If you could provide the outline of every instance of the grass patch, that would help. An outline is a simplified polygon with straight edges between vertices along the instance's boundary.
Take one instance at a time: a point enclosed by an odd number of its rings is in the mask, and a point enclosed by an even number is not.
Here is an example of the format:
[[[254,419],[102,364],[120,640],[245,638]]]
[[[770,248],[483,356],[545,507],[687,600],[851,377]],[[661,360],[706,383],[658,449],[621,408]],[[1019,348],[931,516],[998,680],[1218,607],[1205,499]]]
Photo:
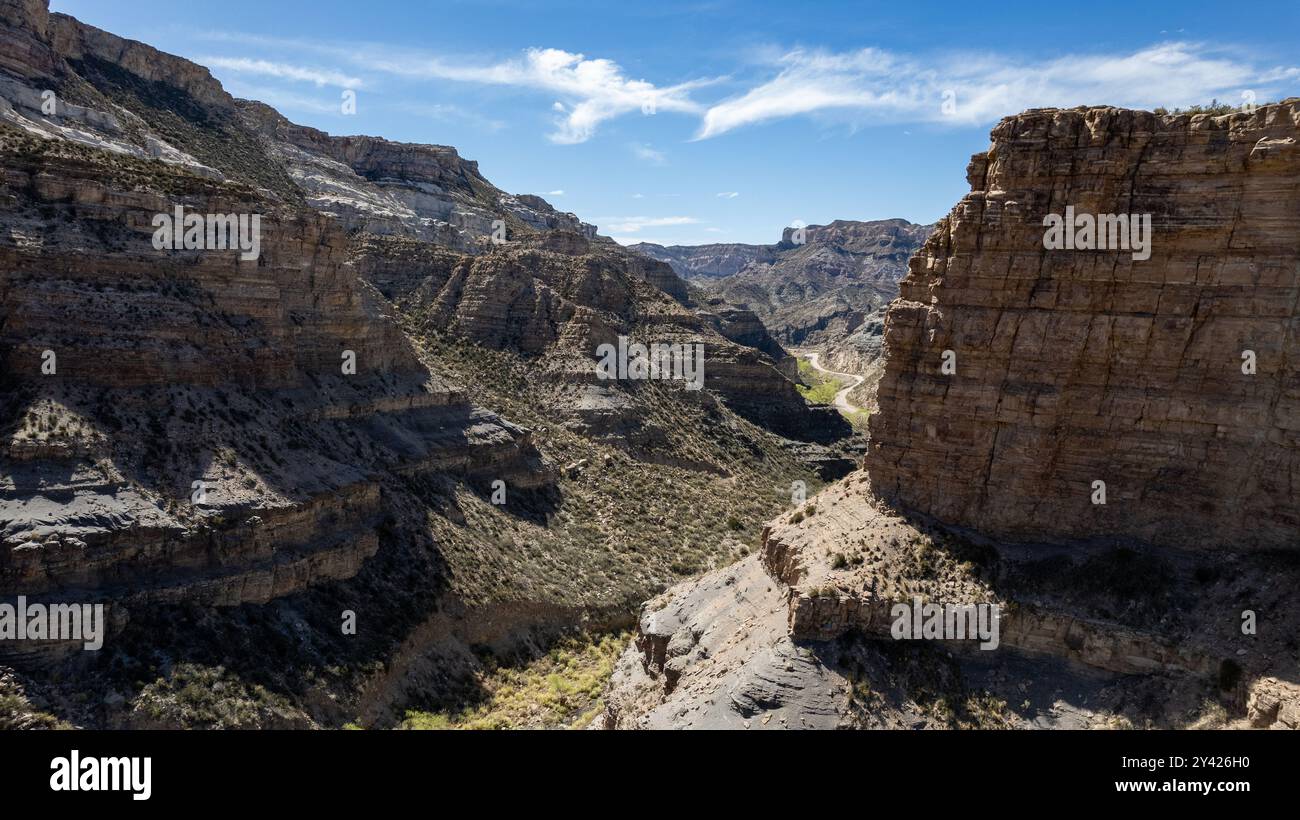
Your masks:
[[[484,701],[454,713],[409,711],[400,728],[422,730],[479,729],[585,729],[604,709],[600,697],[613,671],[614,665],[631,637],[628,633],[563,638],[542,656],[516,666],[499,666],[490,659],[477,681],[485,694]]]
[[[829,405],[833,403],[835,395],[846,385],[844,381],[816,370],[812,367],[811,363],[804,359],[800,359],[798,363],[799,367],[799,376],[803,384],[796,384],[796,388],[803,397],[810,403],[821,405]]]

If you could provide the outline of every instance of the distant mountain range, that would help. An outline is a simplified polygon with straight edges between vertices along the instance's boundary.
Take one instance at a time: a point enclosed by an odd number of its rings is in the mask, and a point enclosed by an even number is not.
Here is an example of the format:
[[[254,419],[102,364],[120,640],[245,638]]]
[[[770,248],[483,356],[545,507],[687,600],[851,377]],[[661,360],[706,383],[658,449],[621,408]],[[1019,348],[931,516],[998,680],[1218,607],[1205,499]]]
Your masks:
[[[669,264],[679,275],[727,303],[753,311],[781,344],[796,347],[828,347],[837,345],[868,323],[868,316],[898,295],[898,281],[906,274],[908,259],[920,248],[934,227],[899,219],[864,221],[839,220],[802,229],[786,228],[779,243],[763,245],[729,243],[694,246],[664,246],[645,242],[630,246],[631,250]]]

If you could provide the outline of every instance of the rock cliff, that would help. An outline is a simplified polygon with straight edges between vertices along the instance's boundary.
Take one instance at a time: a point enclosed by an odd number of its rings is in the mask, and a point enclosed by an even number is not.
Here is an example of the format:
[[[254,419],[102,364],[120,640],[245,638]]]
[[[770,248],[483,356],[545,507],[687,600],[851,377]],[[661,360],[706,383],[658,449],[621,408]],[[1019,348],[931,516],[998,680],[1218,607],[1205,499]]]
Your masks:
[[[942,220],[912,264],[885,324],[886,366],[879,387],[880,412],[872,417],[868,468],[877,494],[945,521],[1009,540],[1075,542],[1112,537],[1199,549],[1295,548],[1300,515],[1300,363],[1294,354],[1300,319],[1300,102],[1290,101],[1230,115],[1164,115],[1107,108],[1032,111],[1004,120],[993,130],[990,150],[974,157],[967,172],[972,191]],[[1151,215],[1149,252],[1044,249],[1044,217],[1072,206],[1075,213]],[[943,372],[945,351],[951,351],[951,373]]]

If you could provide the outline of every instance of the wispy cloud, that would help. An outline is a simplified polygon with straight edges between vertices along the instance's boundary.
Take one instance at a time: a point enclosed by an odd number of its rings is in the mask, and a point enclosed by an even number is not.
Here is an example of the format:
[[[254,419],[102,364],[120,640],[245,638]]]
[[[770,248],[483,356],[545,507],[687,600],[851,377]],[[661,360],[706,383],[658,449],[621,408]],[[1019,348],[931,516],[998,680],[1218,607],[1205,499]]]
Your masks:
[[[619,234],[626,234],[637,233],[647,228],[656,228],[695,224],[699,223],[696,218],[685,216],[653,217],[638,216],[631,217],[607,217],[599,218],[595,221],[604,229]]]
[[[531,89],[556,96],[553,107],[557,113],[556,126],[549,138],[556,143],[571,144],[588,141],[601,124],[613,118],[634,112],[643,115],[671,112],[701,115],[706,107],[691,98],[692,90],[718,82],[718,77],[662,86],[646,80],[630,78],[616,61],[553,48],[528,48],[518,58],[494,61],[477,61],[459,56],[430,55],[423,52],[397,49],[385,44],[340,44],[239,33],[213,32],[202,35],[202,39],[238,44],[244,47],[277,47],[325,56],[359,70],[415,80],[440,80]],[[208,57],[205,64],[240,71],[256,71],[273,76],[314,81],[359,80],[339,73],[242,58]]]
[[[787,117],[837,111],[863,113],[896,122],[949,122],[967,125],[982,124],[1031,107],[1068,107],[1091,104],[1146,108],[1206,103],[1212,96],[1240,103],[1242,91],[1253,90],[1260,102],[1276,94],[1281,83],[1300,79],[1298,67],[1262,67],[1199,43],[1173,42],[1154,45],[1131,53],[1102,55],[1070,55],[1042,61],[1020,61],[1000,55],[951,55],[938,64],[871,48],[845,53],[798,49],[779,57],[776,76],[746,92],[713,105],[704,114],[696,139],[709,139],[741,127]]]
[[[332,86],[343,88],[361,88],[364,84],[361,79],[335,70],[301,66],[259,59],[236,57],[207,56],[198,58],[198,62],[209,67],[221,68],[240,73],[245,73],[303,82],[310,82],[319,87]]]
[[[733,199],[739,196],[739,192],[733,191],[728,191],[724,192],[720,192],[715,195],[719,198],[729,199]]]
[[[562,196],[566,193],[564,189],[559,189],[550,191],[545,195],[552,196]]]
[[[629,147],[635,157],[643,161],[658,165],[665,165],[667,162],[667,157],[663,152],[655,149],[649,145],[637,143],[632,143]]]
[[[553,107],[559,115],[551,140],[563,144],[581,143],[591,138],[600,124],[612,118],[634,112],[650,114],[666,111],[700,114],[704,107],[690,98],[690,92],[713,81],[697,80],[661,87],[644,80],[629,78],[618,64],[609,59],[595,58],[554,48],[533,48],[525,51],[522,58],[492,63],[472,64],[435,57],[414,58],[410,56],[395,57],[363,51],[352,56],[354,64],[367,69],[399,76],[529,88],[555,94],[560,98]]]

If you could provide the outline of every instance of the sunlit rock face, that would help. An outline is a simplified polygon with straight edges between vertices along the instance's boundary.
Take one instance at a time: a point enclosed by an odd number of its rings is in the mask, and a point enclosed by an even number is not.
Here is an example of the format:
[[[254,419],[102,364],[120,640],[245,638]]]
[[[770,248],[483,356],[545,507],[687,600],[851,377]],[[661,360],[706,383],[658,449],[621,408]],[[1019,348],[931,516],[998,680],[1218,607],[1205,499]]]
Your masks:
[[[974,157],[967,172],[972,189],[943,221],[913,261],[885,323],[885,364],[867,464],[875,491],[910,508],[1008,540],[1066,542],[1111,537],[1192,548],[1289,548],[1300,543],[1300,364],[1295,355],[1300,292],[1300,100],[1227,115],[1164,115],[1108,108],[1034,110],[1004,120],[993,130],[990,150]],[[1072,206],[1076,214],[1151,215],[1148,248],[1072,250],[1045,248],[1045,217]]]

